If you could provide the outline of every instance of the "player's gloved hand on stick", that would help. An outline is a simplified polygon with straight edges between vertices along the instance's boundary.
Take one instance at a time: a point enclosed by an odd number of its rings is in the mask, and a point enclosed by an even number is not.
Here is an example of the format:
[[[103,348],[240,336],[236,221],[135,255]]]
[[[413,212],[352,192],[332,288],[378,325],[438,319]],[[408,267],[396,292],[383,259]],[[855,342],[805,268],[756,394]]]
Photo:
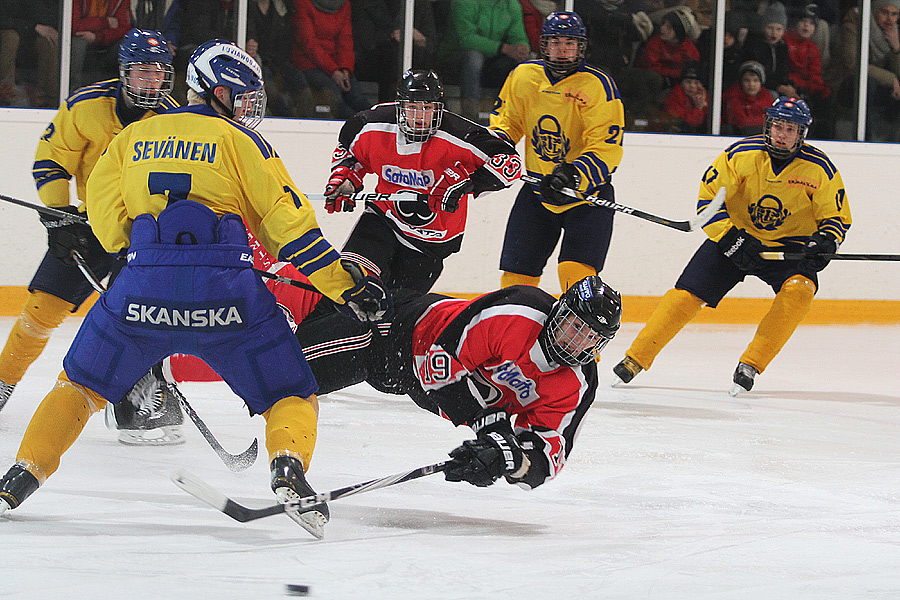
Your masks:
[[[330,214],[336,212],[353,212],[356,203],[351,194],[361,191],[363,187],[362,177],[353,169],[346,166],[338,166],[332,170],[330,178],[326,184],[325,193],[326,198],[325,205],[326,211]]]
[[[92,257],[101,255],[105,252],[88,224],[77,222],[65,217],[40,213],[40,220],[47,229],[48,233],[48,245],[50,254],[65,264],[74,266],[75,262],[72,256],[73,251],[77,251],[86,261]],[[68,206],[57,209],[78,218],[81,214],[76,206]]]
[[[469,176],[469,172],[458,160],[454,166],[444,169],[434,186],[429,192],[428,203],[430,210],[435,213],[441,210],[452,213],[458,209],[461,198],[473,191],[474,185]]]
[[[476,432],[476,439],[467,441],[449,453],[451,459],[444,471],[446,481],[465,481],[479,487],[488,487],[503,475],[512,480],[523,478],[530,464],[527,457],[513,431],[507,413],[501,409],[493,408],[481,412],[471,425]]]
[[[561,206],[579,201],[579,198],[568,194],[563,190],[577,190],[581,181],[581,176],[575,166],[569,163],[561,163],[556,166],[550,174],[544,176],[539,184],[542,201]]]
[[[734,263],[741,270],[747,272],[758,269],[765,264],[765,260],[760,257],[759,253],[765,249],[763,243],[742,229],[732,226],[718,242],[718,246],[722,253]]]
[[[345,315],[363,322],[374,322],[381,321],[390,317],[392,313],[392,300],[378,277],[364,275],[361,269],[357,264],[347,260],[341,260],[341,264],[351,275],[356,285],[342,293],[343,304],[337,304],[338,310]]]
[[[830,233],[817,231],[809,237],[804,246],[803,251],[805,258],[801,260],[800,267],[817,272],[821,271],[827,266],[831,259],[827,258],[821,255],[837,253],[838,245],[836,238]]]

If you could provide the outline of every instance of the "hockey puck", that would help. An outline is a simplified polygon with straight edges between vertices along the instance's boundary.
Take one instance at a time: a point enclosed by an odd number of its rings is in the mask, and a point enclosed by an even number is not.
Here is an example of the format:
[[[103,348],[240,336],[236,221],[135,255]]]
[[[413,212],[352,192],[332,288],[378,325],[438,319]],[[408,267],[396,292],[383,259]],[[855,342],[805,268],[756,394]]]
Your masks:
[[[293,596],[305,596],[309,595],[310,589],[308,585],[292,584],[286,584],[286,594]]]

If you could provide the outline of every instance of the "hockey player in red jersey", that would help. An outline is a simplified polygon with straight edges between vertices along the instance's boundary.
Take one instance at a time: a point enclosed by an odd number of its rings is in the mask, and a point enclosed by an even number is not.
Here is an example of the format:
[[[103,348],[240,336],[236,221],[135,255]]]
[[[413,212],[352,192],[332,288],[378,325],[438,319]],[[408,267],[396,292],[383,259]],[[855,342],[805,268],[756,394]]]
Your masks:
[[[390,289],[404,288],[427,292],[441,273],[444,259],[459,250],[465,226],[469,198],[510,186],[521,175],[521,161],[513,145],[486,128],[444,109],[442,84],[434,71],[410,70],[405,73],[398,84],[397,102],[381,104],[357,114],[343,125],[333,157],[331,176],[326,187],[326,209],[329,213],[354,210],[355,202],[352,194],[363,189],[363,176],[371,172],[379,176],[375,192],[389,194],[410,190],[409,200],[367,199],[365,209],[342,250],[343,258],[357,261],[369,274],[378,275]]]

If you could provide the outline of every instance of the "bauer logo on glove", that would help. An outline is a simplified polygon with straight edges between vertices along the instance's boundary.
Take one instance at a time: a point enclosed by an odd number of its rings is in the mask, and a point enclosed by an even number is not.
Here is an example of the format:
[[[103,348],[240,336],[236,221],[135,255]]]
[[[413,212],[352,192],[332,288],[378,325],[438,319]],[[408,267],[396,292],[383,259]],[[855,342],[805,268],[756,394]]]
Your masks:
[[[436,183],[429,193],[428,204],[431,211],[436,213],[440,210],[451,213],[458,209],[461,198],[473,191],[474,185],[469,177],[469,172],[458,160],[454,166],[444,169]]]

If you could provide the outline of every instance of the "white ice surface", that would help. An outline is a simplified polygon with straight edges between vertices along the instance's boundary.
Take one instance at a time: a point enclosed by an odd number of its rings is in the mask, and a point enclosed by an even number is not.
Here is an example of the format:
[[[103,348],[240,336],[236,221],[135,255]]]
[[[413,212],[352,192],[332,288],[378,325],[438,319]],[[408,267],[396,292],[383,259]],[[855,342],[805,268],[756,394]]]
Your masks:
[[[610,372],[640,328],[627,324],[603,354],[600,391],[565,469],[557,479],[530,493],[501,482],[488,490],[446,482],[438,475],[333,502],[325,541],[318,542],[283,515],[241,525],[184,493],[167,479],[174,468],[185,467],[244,504],[262,506],[272,502],[265,456],[243,474],[229,472],[190,423],[185,422],[186,445],[172,448],[138,448],[121,446],[96,415],[64,458],[58,472],[22,506],[0,518],[0,598],[80,600],[166,598],[258,600],[283,597],[285,583],[309,585],[312,598],[416,599],[747,598],[900,598],[900,327],[802,326],[750,394],[733,399],[727,395],[732,371],[754,329],[742,326],[689,326],[666,348],[651,371],[640,374],[627,389],[609,389]],[[440,461],[467,434],[401,397],[389,397],[360,386],[322,398],[318,443],[309,481],[322,491]],[[0,472],[13,462],[22,434],[40,399],[51,387],[80,320],[72,319],[61,326],[0,415]],[[251,418],[224,384],[194,383],[180,387],[228,451],[241,452],[256,435],[263,443],[263,419]],[[5,339],[13,319],[0,318],[0,338]]]

